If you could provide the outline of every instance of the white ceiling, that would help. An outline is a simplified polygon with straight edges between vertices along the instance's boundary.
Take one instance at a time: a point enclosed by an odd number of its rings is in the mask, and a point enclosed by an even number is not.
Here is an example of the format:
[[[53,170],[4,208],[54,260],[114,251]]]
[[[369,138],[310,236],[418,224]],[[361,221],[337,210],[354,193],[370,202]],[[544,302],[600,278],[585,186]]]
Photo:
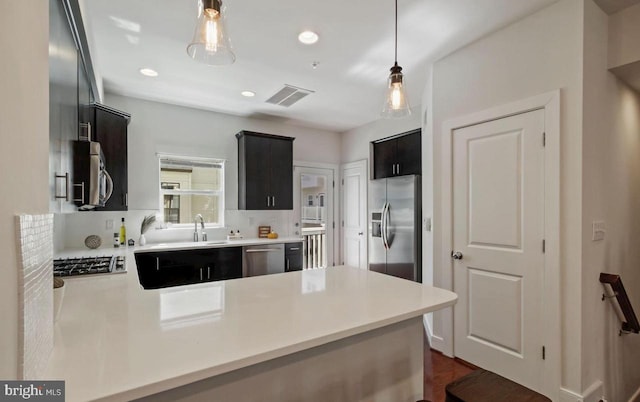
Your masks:
[[[197,12],[197,0],[86,0],[82,5],[86,28],[92,40],[92,55],[97,72],[103,77],[105,90],[114,93],[238,115],[284,119],[297,124],[342,132],[378,119],[386,86],[386,79],[393,62],[394,2],[390,0],[277,0],[226,0],[227,26],[237,58],[233,65],[212,67],[199,64],[187,56],[186,47],[193,34]],[[419,107],[431,63],[454,50],[552,3],[557,0],[399,0],[399,39],[398,62],[404,69],[411,104]],[[281,88],[284,83],[316,91],[288,109],[263,102]],[[317,45],[305,46],[297,41],[298,32],[311,28],[321,36]],[[144,66],[159,71],[158,78],[144,77],[138,72]],[[241,90],[251,90],[257,94],[253,99],[240,96]],[[320,63],[317,69],[310,67],[313,60]]]

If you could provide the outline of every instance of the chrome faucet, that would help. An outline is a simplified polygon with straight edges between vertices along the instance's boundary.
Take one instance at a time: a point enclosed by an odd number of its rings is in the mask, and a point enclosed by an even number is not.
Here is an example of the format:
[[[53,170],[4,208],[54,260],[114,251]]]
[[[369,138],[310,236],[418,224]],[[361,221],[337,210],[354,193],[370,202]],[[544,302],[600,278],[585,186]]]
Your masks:
[[[194,226],[195,228],[193,236],[195,242],[201,241],[200,240],[198,233],[198,221],[199,219],[201,225],[202,231],[202,241],[207,241],[207,235],[204,231],[205,226],[204,225],[204,219],[202,215],[201,214],[197,214],[194,219]]]

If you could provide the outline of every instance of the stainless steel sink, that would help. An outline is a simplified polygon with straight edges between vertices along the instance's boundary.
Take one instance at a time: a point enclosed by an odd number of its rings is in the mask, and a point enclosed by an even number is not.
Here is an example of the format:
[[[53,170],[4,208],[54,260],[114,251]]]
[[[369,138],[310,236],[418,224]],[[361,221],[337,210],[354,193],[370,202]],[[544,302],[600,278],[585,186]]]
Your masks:
[[[158,249],[160,250],[165,249],[169,250],[174,249],[187,248],[185,249],[204,247],[215,245],[227,244],[229,242],[226,240],[214,240],[216,241],[196,242],[171,242],[155,244],[148,247],[150,249]]]

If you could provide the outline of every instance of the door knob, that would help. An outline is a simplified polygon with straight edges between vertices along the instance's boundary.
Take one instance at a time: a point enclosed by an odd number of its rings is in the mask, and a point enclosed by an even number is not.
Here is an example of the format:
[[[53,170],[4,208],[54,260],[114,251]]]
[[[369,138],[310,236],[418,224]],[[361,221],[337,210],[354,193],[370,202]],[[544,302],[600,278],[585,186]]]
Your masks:
[[[463,258],[463,254],[461,252],[457,251],[452,251],[451,256],[454,260],[462,260]]]

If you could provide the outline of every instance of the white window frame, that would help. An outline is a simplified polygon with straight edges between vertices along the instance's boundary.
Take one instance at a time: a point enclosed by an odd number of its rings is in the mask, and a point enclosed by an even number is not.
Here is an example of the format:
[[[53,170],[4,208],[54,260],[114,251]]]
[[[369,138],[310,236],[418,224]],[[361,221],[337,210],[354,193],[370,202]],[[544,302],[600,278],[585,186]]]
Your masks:
[[[159,208],[160,214],[164,222],[164,195],[196,195],[213,196],[217,195],[219,198],[219,222],[215,223],[209,222],[204,222],[205,228],[221,228],[225,226],[225,178],[226,160],[218,158],[202,157],[158,153],[158,170]],[[163,160],[169,160],[184,161],[187,163],[199,163],[215,165],[221,165],[222,174],[221,175],[221,182],[220,186],[221,190],[194,190],[190,189],[168,190],[162,188],[161,172]],[[168,224],[167,228],[192,228],[194,223],[191,222],[187,223],[172,223]]]

